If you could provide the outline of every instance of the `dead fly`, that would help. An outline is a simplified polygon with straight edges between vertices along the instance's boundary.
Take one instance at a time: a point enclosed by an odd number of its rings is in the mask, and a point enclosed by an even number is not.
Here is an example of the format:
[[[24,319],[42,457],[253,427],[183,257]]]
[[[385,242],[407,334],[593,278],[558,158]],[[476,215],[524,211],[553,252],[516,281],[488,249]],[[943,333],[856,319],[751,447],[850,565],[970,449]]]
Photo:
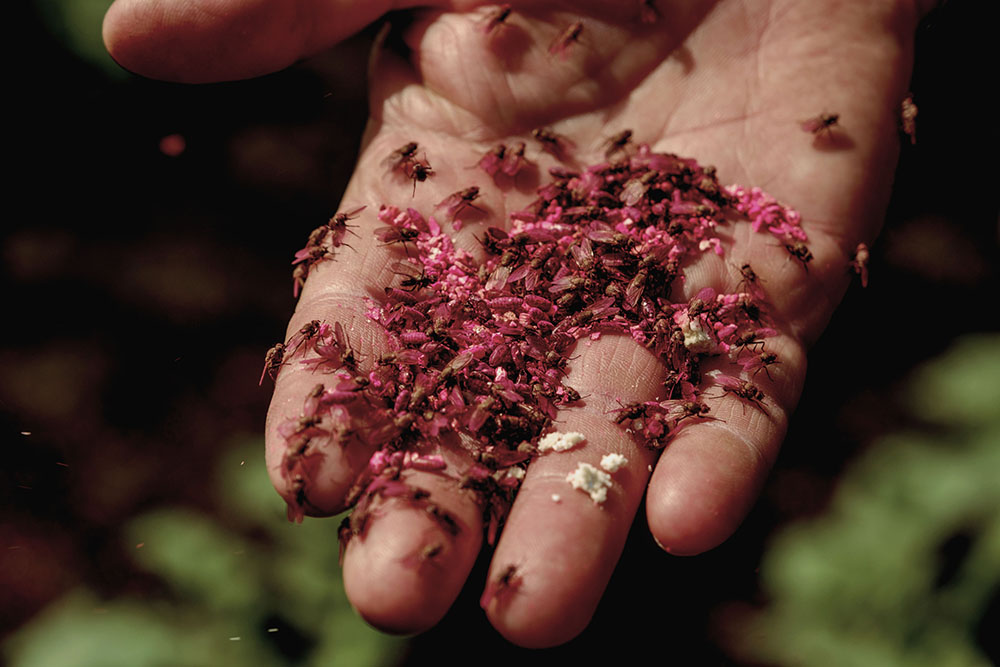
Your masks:
[[[340,351],[339,361],[353,373],[357,373],[357,357],[340,322],[334,322],[334,332],[336,344]]]
[[[493,413],[493,409],[496,404],[496,399],[491,396],[487,396],[475,406],[470,415],[468,423],[468,428],[471,433],[477,433],[482,427]]]
[[[413,195],[415,195],[416,182],[423,182],[434,173],[432,167],[424,160],[417,160],[409,162],[404,170],[405,175],[413,181]]]
[[[743,372],[752,372],[751,377],[755,377],[762,369],[769,379],[773,379],[770,375],[768,368],[773,365],[780,363],[775,353],[762,352],[758,355],[751,357],[742,363]]]
[[[540,243],[531,251],[528,265],[531,269],[540,270],[544,268],[546,264],[558,247],[556,243]]]
[[[313,442],[312,435],[322,435],[321,429],[317,428],[321,420],[317,417],[309,418],[303,417],[290,424],[295,424],[296,432],[289,432],[288,428],[282,429],[281,433],[286,437],[287,445],[283,457],[281,467],[281,473],[284,479],[290,483],[297,478],[305,479],[304,475],[313,479],[323,459],[323,455],[319,448],[311,446]],[[304,437],[296,438],[292,437],[305,433]]]
[[[496,227],[490,227],[485,230],[484,237],[481,242],[485,250],[492,255],[500,255],[505,251],[513,246],[514,242],[507,233],[503,229]]]
[[[581,396],[579,392],[574,388],[567,385],[562,385],[564,400],[564,404],[573,403],[581,400]]]
[[[829,114],[824,112],[816,116],[800,122],[801,131],[808,132],[816,136],[824,132],[827,137],[831,136],[832,128],[838,124],[839,114]]]
[[[707,415],[711,411],[708,405],[696,400],[688,400],[679,402],[664,402],[668,404],[674,403],[668,414],[672,421],[671,430],[675,429],[682,421],[693,418],[700,419],[716,419]]]
[[[631,178],[625,183],[619,196],[619,200],[627,206],[634,206],[642,201],[650,187],[650,183],[658,176],[657,172],[649,172],[639,177]]]
[[[633,402],[621,406],[620,408],[612,411],[616,413],[615,422],[620,425],[631,420],[639,420],[645,417],[647,412],[647,408],[646,404],[639,402]]]
[[[282,365],[286,348],[283,343],[277,343],[267,351],[263,370],[259,382],[259,387],[262,383],[265,375],[269,375],[275,381],[278,371]]]
[[[785,243],[784,247],[789,253],[793,257],[801,263],[804,269],[808,272],[808,263],[813,259],[813,255],[804,242],[799,241],[789,243]]]
[[[570,146],[570,142],[565,138],[546,128],[535,128],[531,133],[534,138],[540,143],[542,150],[548,153],[559,160],[563,160]]]
[[[618,308],[614,306],[614,299],[611,297],[604,297],[592,303],[587,308],[578,311],[572,315],[565,318],[559,323],[558,330],[565,331],[566,326],[573,327],[583,327],[600,318],[609,318],[614,316],[618,312]]]
[[[321,324],[320,320],[316,319],[308,322],[297,332],[290,337],[286,343],[286,354],[289,358],[296,353],[302,345],[314,340],[323,332],[328,329]]]
[[[315,229],[310,235],[306,246],[296,252],[293,261],[293,296],[297,298],[308,276],[311,267],[316,263],[328,257],[333,257],[333,252],[324,246],[324,242],[330,231],[328,226],[324,225]],[[335,247],[343,244],[338,237],[335,242],[330,243]]]
[[[286,515],[289,522],[302,523],[307,506],[314,507],[308,500],[305,489],[306,481],[302,475],[296,475],[289,485],[289,489],[293,494],[293,500],[287,502]]]
[[[594,267],[595,261],[595,257],[592,245],[587,237],[582,237],[578,242],[570,246],[570,253],[578,267],[581,271],[588,272]]]
[[[485,610],[495,598],[499,603],[503,603],[509,596],[517,590],[521,584],[521,577],[517,574],[518,569],[516,565],[508,565],[496,579],[488,582],[480,600],[480,606]]]
[[[396,275],[401,277],[400,284],[400,288],[406,291],[412,292],[428,287],[434,282],[434,278],[427,275],[423,268],[407,261],[398,261],[393,266]]]
[[[468,349],[460,353],[454,357],[443,367],[436,380],[437,386],[441,386],[453,379],[455,374],[460,372],[472,363],[475,357]]]
[[[502,169],[503,173],[509,176],[514,176],[529,163],[524,156],[525,155],[526,145],[524,142],[519,142],[516,149],[508,149],[504,158]]]
[[[755,353],[762,351],[764,344],[763,338],[766,337],[777,335],[777,330],[766,328],[764,329],[749,331],[739,335],[734,339],[730,345],[731,349],[738,351],[748,349]]]
[[[521,402],[516,403],[517,408],[535,427],[543,428],[547,427],[549,423],[549,418],[535,406],[525,402],[521,398]]]
[[[850,261],[850,269],[860,276],[862,287],[867,287],[868,279],[868,265],[870,254],[867,244],[859,243]]]
[[[766,409],[761,401],[764,399],[764,393],[752,382],[731,376],[725,375],[719,375],[714,378],[715,382],[723,387],[724,393],[729,393],[753,404],[766,413]]]
[[[415,142],[409,142],[389,155],[386,162],[391,169],[402,173],[413,182],[413,191],[415,195],[416,183],[425,181],[429,176],[433,175],[433,170],[426,160],[415,158],[419,145]]]
[[[393,365],[415,365],[425,369],[427,362],[427,355],[419,350],[407,348],[383,354],[378,358],[378,365],[382,366]]]
[[[414,160],[417,151],[419,147],[416,142],[409,142],[390,154],[385,163],[394,171],[405,171],[406,165]]]
[[[341,245],[337,232],[351,231],[348,228],[356,226],[347,224],[349,220],[355,219],[368,206],[362,206],[346,212],[339,212],[332,217],[327,224],[327,228],[335,234],[332,241],[334,247]]]
[[[309,272],[309,264],[301,263],[294,267],[293,272],[293,297],[297,298],[303,287]]]
[[[344,563],[344,558],[348,545],[353,534],[351,523],[351,515],[345,515],[338,527],[339,557],[339,565],[342,567]]]
[[[566,28],[552,43],[549,48],[550,55],[559,55],[565,58],[570,46],[578,41],[584,27],[582,21],[576,21]]]
[[[494,177],[499,170],[503,167],[507,148],[504,144],[498,144],[491,149],[481,157],[477,163],[477,166],[490,176]]]
[[[631,144],[633,133],[629,128],[614,135],[604,142],[605,150],[605,157],[609,158],[619,152],[626,150],[628,145]]]
[[[373,232],[376,238],[386,246],[398,243],[402,244],[408,255],[407,243],[415,241],[419,236],[419,231],[415,229],[405,227],[383,226],[375,229]]]
[[[462,190],[453,193],[437,204],[435,208],[445,207],[453,222],[459,213],[467,207],[470,207],[478,211],[483,212],[483,210],[472,203],[478,198],[480,193],[478,186],[471,186]]]
[[[502,4],[490,11],[481,29],[484,34],[491,35],[504,26],[512,11],[511,4]]]
[[[428,563],[435,564],[437,560],[443,552],[445,548],[443,542],[434,542],[424,546],[424,547],[403,559],[403,564],[412,569],[416,569]]]
[[[745,263],[739,267],[741,279],[736,288],[737,292],[746,292],[757,298],[763,298],[763,293],[760,286],[761,280],[749,263]]]
[[[433,503],[426,503],[425,510],[428,515],[433,519],[449,534],[454,537],[459,535],[461,530],[460,526],[456,520],[450,513]]]
[[[635,311],[646,285],[649,271],[648,267],[643,267],[637,271],[637,273],[629,283],[625,293],[625,308],[630,311]]]
[[[552,281],[548,291],[553,294],[559,294],[569,291],[571,295],[575,296],[580,293],[587,294],[595,294],[599,287],[598,281],[579,275],[568,274],[560,278]],[[562,303],[557,302],[558,307],[565,308],[572,301],[568,299]]]
[[[356,383],[353,378],[343,380],[333,389],[327,390],[326,386],[321,383],[312,388],[302,405],[302,414],[306,416],[299,420],[310,417],[317,420],[321,419],[317,415],[322,412],[329,410],[331,406],[352,403],[361,397],[361,390],[364,389],[364,385]]]
[[[759,306],[748,297],[740,299],[738,306],[740,313],[752,322],[756,323],[760,323],[763,315]]]

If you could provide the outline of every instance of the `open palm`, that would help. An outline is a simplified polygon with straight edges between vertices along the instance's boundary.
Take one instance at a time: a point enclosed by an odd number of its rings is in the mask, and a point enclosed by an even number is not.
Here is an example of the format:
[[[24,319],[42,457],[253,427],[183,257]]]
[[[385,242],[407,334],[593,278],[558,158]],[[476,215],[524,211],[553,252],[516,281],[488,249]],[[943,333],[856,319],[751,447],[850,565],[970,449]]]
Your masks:
[[[484,28],[490,8],[459,0],[414,12],[372,57],[371,117],[356,170],[346,191],[342,211],[364,206],[348,249],[312,267],[288,333],[314,319],[342,322],[363,363],[385,351],[384,333],[365,316],[365,300],[393,281],[398,249],[384,246],[371,234],[379,204],[411,206],[429,215],[447,195],[473,185],[480,187],[479,208],[454,236],[457,245],[482,258],[481,235],[486,226],[505,226],[509,213],[526,207],[549,166],[560,164],[529,138],[533,127],[550,127],[573,142],[565,160],[571,168],[601,161],[608,137],[630,128],[636,141],[717,166],[720,182],[757,186],[800,211],[814,258],[806,270],[772,237],[731,226],[724,260],[709,256],[685,268],[686,279],[673,296],[689,298],[705,285],[729,292],[742,280],[736,267],[749,262],[760,277],[779,333],[766,344],[782,361],[761,383],[766,410],[751,410],[730,394],[712,401],[714,420],[684,426],[659,458],[634,443],[607,415],[620,403],[655,399],[664,373],[656,357],[627,338],[606,336],[591,346],[578,346],[566,381],[588,399],[559,413],[559,429],[585,432],[589,440],[576,454],[541,457],[532,463],[492,559],[491,581],[513,564],[519,575],[517,594],[486,606],[492,622],[508,639],[526,646],[554,645],[577,635],[589,621],[611,574],[644,491],[650,530],[666,551],[695,554],[725,540],[749,509],[776,455],[805,376],[805,349],[821,332],[847,285],[849,253],[878,230],[895,162],[898,109],[910,69],[911,36],[919,11],[903,2],[656,2],[656,21],[640,22],[641,2],[522,3],[501,27],[487,35]],[[192,9],[182,2],[118,0],[106,20],[106,40],[119,63],[151,76],[190,81],[234,78],[269,72],[331,44],[384,13],[386,3],[217,1]],[[482,545],[480,509],[455,483],[431,472],[407,473],[465,528],[435,557],[433,567],[413,567],[412,555],[441,539],[441,528],[424,512],[388,500],[361,540],[352,540],[345,555],[344,580],[351,601],[368,621],[387,630],[407,632],[428,628],[442,618],[463,585]],[[288,499],[293,494],[280,470],[286,444],[277,427],[301,413],[303,397],[316,382],[315,374],[288,366],[279,374],[267,425],[267,459],[276,487]],[[347,491],[371,453],[331,446],[308,490],[310,514],[341,511]],[[631,463],[603,508],[565,486],[565,477],[579,459],[595,462],[607,452],[623,453]],[[523,141],[538,168],[495,180],[472,166],[495,144]],[[386,157],[408,142],[416,142],[435,174],[417,186],[386,165]],[[837,135],[816,138],[799,130],[799,122],[825,111],[841,115]],[[584,32],[560,55],[548,48],[565,28],[579,19]],[[458,470],[469,466],[458,449],[443,453]]]

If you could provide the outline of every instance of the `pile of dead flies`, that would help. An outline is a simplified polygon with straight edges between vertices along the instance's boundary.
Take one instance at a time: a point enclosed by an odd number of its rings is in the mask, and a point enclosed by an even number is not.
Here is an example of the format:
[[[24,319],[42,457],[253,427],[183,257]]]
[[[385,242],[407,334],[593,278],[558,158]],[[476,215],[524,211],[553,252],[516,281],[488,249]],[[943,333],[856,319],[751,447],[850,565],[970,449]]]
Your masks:
[[[607,416],[651,449],[663,449],[683,425],[711,417],[702,393],[701,361],[709,355],[727,355],[743,372],[713,380],[726,391],[760,408],[762,395],[752,378],[780,360],[765,349],[765,339],[777,333],[768,326],[760,283],[748,263],[738,268],[743,277],[735,293],[721,294],[708,287],[686,302],[671,299],[672,288],[684,279],[684,266],[700,253],[724,254],[717,227],[744,223],[775,237],[804,267],[810,258],[798,214],[757,189],[720,186],[713,168],[641,145],[628,154],[573,173],[556,167],[532,204],[511,216],[509,231],[489,227],[481,241],[490,258],[478,266],[468,254],[455,248],[434,217],[384,204],[377,214],[383,225],[373,231],[384,244],[401,244],[409,258],[396,263],[399,284],[386,288],[383,302],[370,304],[369,317],[384,327],[389,351],[377,359],[359,360],[339,322],[312,321],[269,353],[265,371],[273,375],[290,363],[325,372],[330,379],[304,396],[301,416],[284,422],[278,430],[288,443],[281,471],[295,496],[289,507],[289,518],[300,521],[308,504],[307,489],[326,446],[367,446],[375,452],[347,497],[354,511],[341,527],[342,542],[364,535],[374,499],[396,497],[423,509],[449,534],[457,535],[460,525],[423,490],[405,482],[400,475],[407,468],[438,472],[474,494],[481,505],[489,543],[494,542],[541,437],[551,431],[559,409],[582,400],[579,392],[565,383],[568,361],[578,340],[626,334],[658,356],[668,371],[660,400],[626,404]],[[340,247],[357,208],[339,214],[314,232],[308,245],[296,255],[295,293],[311,265]],[[416,143],[394,152],[394,167],[416,181],[433,173],[425,157],[418,159]],[[445,433],[458,438],[471,460],[466,470],[450,470],[436,448]],[[479,194],[467,188],[442,202],[452,217]],[[483,156],[482,169],[506,167],[500,147]]]

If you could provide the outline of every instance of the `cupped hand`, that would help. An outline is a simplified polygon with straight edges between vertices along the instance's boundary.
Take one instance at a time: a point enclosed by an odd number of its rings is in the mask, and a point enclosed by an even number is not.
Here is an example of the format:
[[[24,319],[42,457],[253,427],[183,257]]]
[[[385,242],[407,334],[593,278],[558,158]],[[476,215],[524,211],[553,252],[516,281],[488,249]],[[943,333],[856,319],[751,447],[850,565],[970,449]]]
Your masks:
[[[484,227],[506,225],[509,213],[526,207],[554,159],[529,137],[533,128],[546,126],[572,141],[568,167],[602,161],[607,138],[629,128],[637,142],[716,166],[720,182],[757,186],[801,212],[814,260],[805,268],[773,237],[732,225],[724,259],[708,256],[687,267],[677,298],[689,298],[706,286],[731,293],[742,280],[738,267],[749,262],[760,278],[779,335],[766,341],[781,363],[754,378],[767,395],[756,410],[728,392],[711,401],[713,419],[684,425],[659,457],[637,444],[608,415],[622,403],[655,399],[662,388],[663,367],[653,355],[626,337],[606,336],[591,346],[578,346],[566,381],[588,399],[559,413],[559,430],[586,432],[588,442],[572,454],[539,457],[531,464],[493,556],[489,579],[496,583],[513,564],[518,577],[515,594],[490,599],[486,611],[498,631],[523,646],[549,646],[568,640],[585,628],[610,577],[644,492],[649,526],[656,541],[671,554],[695,554],[717,545],[734,530],[749,510],[777,453],[805,377],[805,349],[820,334],[849,282],[848,260],[858,242],[870,242],[881,222],[897,154],[898,115],[911,67],[912,35],[921,9],[908,2],[761,1],[516,3],[510,18],[490,33],[485,28],[491,8],[457,0],[393,17],[394,29],[370,62],[371,118],[341,210],[365,207],[336,259],[313,265],[288,330],[290,336],[312,319],[342,323],[364,366],[385,351],[384,332],[366,317],[366,300],[397,279],[392,267],[400,252],[373,237],[379,204],[413,207],[428,214],[449,194],[473,185],[480,187],[479,214],[453,234],[456,245],[481,258]],[[159,78],[194,82],[261,75],[319,51],[395,8],[390,2],[222,0],[117,0],[106,18],[105,37],[112,55],[127,68]],[[350,540],[344,563],[345,586],[352,603],[370,623],[390,631],[413,632],[429,628],[443,616],[464,584],[483,542],[481,510],[453,481],[431,472],[408,471],[411,483],[429,489],[436,504],[454,516],[462,529],[453,538],[427,513],[388,499],[362,539]],[[279,373],[267,425],[267,461],[275,486],[289,500],[294,494],[280,468],[287,441],[277,432],[282,422],[298,416],[316,375],[292,363]],[[354,445],[330,448],[309,485],[308,511],[320,515],[342,510],[346,493],[372,453]],[[608,452],[623,453],[630,462],[604,506],[569,488],[564,479],[580,459],[595,463]],[[537,169],[494,180],[474,166],[490,147],[524,141]],[[385,162],[388,155],[412,141],[435,173],[417,186]],[[824,112],[839,114],[839,126],[817,136],[801,131],[800,122]],[[584,30],[562,53],[550,53],[550,45],[578,19]],[[458,449],[443,452],[457,470],[470,465]],[[432,563],[414,566],[414,557],[439,545]]]

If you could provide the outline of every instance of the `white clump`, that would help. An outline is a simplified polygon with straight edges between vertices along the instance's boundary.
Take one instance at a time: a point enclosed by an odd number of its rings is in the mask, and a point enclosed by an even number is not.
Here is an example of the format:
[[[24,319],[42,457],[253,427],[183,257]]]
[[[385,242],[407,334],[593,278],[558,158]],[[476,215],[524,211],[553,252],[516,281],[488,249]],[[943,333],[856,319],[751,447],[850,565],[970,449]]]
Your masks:
[[[538,451],[543,452],[551,450],[558,452],[566,451],[585,441],[585,437],[582,433],[574,432],[565,433],[553,432],[542,437],[538,443]]]
[[[525,473],[525,469],[515,466],[513,466],[507,470],[507,476],[519,480],[523,480]]]
[[[552,493],[551,498],[553,502],[558,503],[561,501],[561,496],[557,494],[553,494]]]
[[[600,470],[590,464],[583,462],[579,462],[576,470],[568,474],[566,480],[574,488],[589,494],[594,504],[602,504],[607,498],[607,492],[612,483],[610,474]]]
[[[628,462],[628,459],[620,454],[616,453],[613,453],[603,456],[600,463],[600,467],[609,473],[613,473],[615,472]]]
[[[714,349],[714,342],[711,337],[702,327],[699,319],[688,319],[682,324],[681,328],[684,338],[684,345],[690,351],[696,353],[711,353]]]

